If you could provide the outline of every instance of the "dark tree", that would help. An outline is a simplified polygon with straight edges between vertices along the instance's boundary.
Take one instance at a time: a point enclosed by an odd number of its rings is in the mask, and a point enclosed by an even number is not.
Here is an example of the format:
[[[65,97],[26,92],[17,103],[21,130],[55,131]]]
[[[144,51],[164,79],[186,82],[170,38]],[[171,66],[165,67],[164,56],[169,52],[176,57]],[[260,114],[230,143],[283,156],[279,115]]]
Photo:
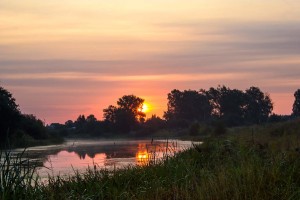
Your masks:
[[[168,95],[168,109],[166,113],[165,111],[164,118],[168,120],[168,121],[176,119],[183,120],[187,120],[192,121],[190,120],[204,121],[210,118],[210,116],[212,111],[212,107],[206,94],[203,90],[198,91],[190,90],[186,90],[182,92],[178,90],[173,90]]]
[[[39,119],[38,119],[33,115],[22,115],[21,118],[21,130],[23,131],[35,139],[39,140],[41,139],[45,139],[48,137],[46,133],[46,129],[43,122]]]
[[[225,122],[227,125],[232,126],[239,125],[243,123],[243,117],[244,113],[243,110],[245,106],[245,95],[242,91],[235,89],[231,89],[224,86],[220,86],[216,89],[211,87],[209,91],[207,91],[207,95],[209,96],[211,104],[213,107],[213,114]]]
[[[2,87],[0,87],[0,139],[3,143],[5,140],[6,135],[8,132],[12,132],[19,120],[21,115],[19,108],[19,106],[15,103],[15,99],[12,96],[12,94]]]
[[[125,95],[117,101],[117,105],[119,106],[119,109],[121,109],[127,112],[129,112],[133,114],[136,122],[144,122],[145,118],[145,113],[142,112],[143,102],[144,104],[144,99],[138,97],[134,95]]]
[[[257,124],[262,123],[267,121],[273,109],[273,104],[268,94],[264,94],[258,87],[251,87],[245,91],[246,96],[245,117],[245,118],[248,123],[255,123]]]
[[[293,111],[292,115],[298,117],[300,116],[300,89],[298,89],[294,94],[295,100],[293,106]]]
[[[104,109],[103,110],[103,116],[105,120],[106,121],[112,123],[116,123],[116,115],[117,107],[116,107],[112,105],[108,106],[108,108]]]
[[[93,123],[97,122],[97,121],[96,117],[92,114],[88,116],[87,115],[86,122],[89,123]]]
[[[85,131],[86,127],[86,120],[85,115],[79,115],[76,121],[74,122],[77,132],[82,133]]]
[[[132,95],[125,95],[117,101],[117,107],[111,105],[107,108],[103,110],[103,115],[105,119],[105,121],[109,122],[113,127],[114,128],[121,132],[128,132],[130,131],[136,126],[140,123],[144,123],[146,114],[142,112],[142,108],[144,101],[144,99],[142,99],[136,96]]]
[[[65,122],[65,126],[68,128],[73,128],[74,126],[74,122],[72,120],[68,120]]]
[[[166,128],[166,121],[155,115],[152,115],[151,118],[147,119],[144,124],[143,123],[142,130],[143,134],[150,135],[150,134],[154,134],[156,131]]]

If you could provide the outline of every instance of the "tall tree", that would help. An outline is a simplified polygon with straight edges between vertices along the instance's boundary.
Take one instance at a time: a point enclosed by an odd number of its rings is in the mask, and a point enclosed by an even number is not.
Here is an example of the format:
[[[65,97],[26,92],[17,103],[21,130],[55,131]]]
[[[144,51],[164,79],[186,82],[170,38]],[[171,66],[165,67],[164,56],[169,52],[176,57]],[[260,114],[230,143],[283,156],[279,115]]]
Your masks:
[[[103,116],[105,120],[106,121],[111,123],[115,123],[116,121],[116,115],[117,107],[113,106],[114,105],[109,105],[108,108],[104,109],[103,110]]]
[[[266,122],[268,118],[272,112],[273,108],[273,104],[268,94],[264,94],[258,87],[251,87],[245,91],[246,96],[245,117],[246,121],[249,123],[254,123],[258,124],[261,123]]]
[[[21,114],[18,106],[15,101],[15,98],[13,98],[12,94],[2,87],[0,87],[0,140],[3,141],[5,140],[6,135],[9,130],[11,131],[16,127],[17,121],[19,121]]]
[[[213,107],[213,114],[217,117],[223,120],[226,124],[231,126],[243,124],[243,109],[245,105],[245,97],[244,92],[236,89],[231,89],[227,87],[223,86],[218,86],[218,88],[210,88],[207,92],[208,97],[210,98],[210,102]]]
[[[117,107],[112,105],[108,106],[109,107],[103,110],[103,115],[106,121],[112,124],[118,131],[127,132],[128,132],[133,129],[136,125],[145,121],[145,113],[142,112],[143,102],[144,104],[144,99],[141,98],[134,95],[124,95],[124,96],[120,98],[117,102]]]
[[[45,139],[48,137],[46,133],[46,129],[44,125],[43,121],[37,118],[33,115],[32,114],[28,115],[25,114],[21,116],[21,126],[20,128],[26,133],[35,139],[39,140],[41,139]]]
[[[127,112],[129,112],[133,114],[134,116],[134,120],[137,122],[144,122],[145,118],[145,113],[142,112],[143,102],[144,104],[144,99],[141,98],[134,95],[125,95],[117,101],[117,105],[119,106],[119,109],[121,109]]]
[[[300,116],[300,89],[296,90],[298,91],[295,91],[294,95],[295,99],[293,106],[293,111],[292,115],[298,117]]]
[[[85,115],[79,115],[77,119],[74,123],[77,131],[80,133],[84,132],[84,131],[86,128],[86,123],[87,123]]]
[[[164,117],[168,120],[176,119],[187,120],[193,120],[202,121],[206,120],[210,117],[212,109],[208,98],[204,90],[197,91],[193,90],[187,90],[181,91],[177,90],[173,90],[168,95],[168,109],[166,113],[165,111]]]

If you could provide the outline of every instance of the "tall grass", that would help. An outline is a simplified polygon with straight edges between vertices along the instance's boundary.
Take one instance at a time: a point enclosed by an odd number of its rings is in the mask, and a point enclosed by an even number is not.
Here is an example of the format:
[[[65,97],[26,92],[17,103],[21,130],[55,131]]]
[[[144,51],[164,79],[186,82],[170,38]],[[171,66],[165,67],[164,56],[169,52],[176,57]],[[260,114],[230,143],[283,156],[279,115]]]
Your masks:
[[[143,167],[136,166],[116,171],[113,174],[106,170],[101,170],[90,168],[85,174],[77,174],[66,179],[59,177],[50,177],[49,182],[44,185],[39,185],[39,192],[35,199],[213,199],[281,199],[300,199],[300,166],[299,153],[294,151],[286,151],[279,153],[275,153],[266,148],[264,149],[255,144],[245,145],[233,140],[211,140],[202,145],[196,145],[193,149],[177,154],[173,157],[161,162]]]
[[[35,168],[33,164],[29,160],[24,158],[25,150],[18,154],[14,153],[10,150],[1,150],[0,153],[0,199],[24,199],[26,195],[29,195],[28,191],[33,191],[32,189],[37,182],[37,178],[38,177],[34,176]]]

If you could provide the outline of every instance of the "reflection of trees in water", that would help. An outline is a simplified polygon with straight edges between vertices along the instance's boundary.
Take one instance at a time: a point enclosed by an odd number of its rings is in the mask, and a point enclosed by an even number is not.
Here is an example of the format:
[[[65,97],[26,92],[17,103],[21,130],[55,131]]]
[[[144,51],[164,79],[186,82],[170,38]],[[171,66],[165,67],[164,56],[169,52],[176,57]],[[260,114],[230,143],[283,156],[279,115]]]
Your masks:
[[[142,149],[146,149],[146,147],[151,148],[152,148],[154,144],[156,146],[160,146],[164,143],[162,142],[157,142],[153,143],[145,143],[125,144],[114,144],[108,145],[88,146],[71,146],[67,148],[67,151],[71,153],[72,152],[73,152],[78,155],[79,159],[85,159],[87,155],[91,158],[95,158],[96,155],[102,153],[106,154],[107,158],[129,158],[136,157],[137,153]]]
[[[107,158],[126,158],[135,157],[135,155],[137,151],[137,144],[127,145],[129,144],[123,144],[121,145],[109,145],[89,146],[73,146],[68,148],[67,151],[71,153],[72,152],[73,152],[78,155],[79,159],[85,159],[87,155],[91,158],[95,158],[96,155],[102,153],[106,154]]]
[[[61,149],[46,149],[48,150],[41,151],[31,150],[27,150],[24,155],[26,158],[30,159],[31,163],[32,164],[37,166],[38,167],[42,167],[45,162],[48,161],[50,156],[53,155],[57,155],[60,151],[61,153]]]
[[[74,153],[82,160],[87,159],[87,156],[91,158],[95,158],[97,154],[105,154],[107,159],[120,158],[136,158],[137,163],[142,160],[152,160],[153,155],[157,152],[163,152],[166,148],[166,142],[154,141],[150,141],[148,142],[125,143],[121,144],[116,143],[112,144],[86,145],[80,145],[74,146],[74,145],[62,148],[53,149],[33,150],[28,150],[28,158],[38,162],[38,165],[41,166],[48,161],[50,156],[54,156],[62,151],[66,151],[70,153]],[[170,142],[168,145],[170,146]]]

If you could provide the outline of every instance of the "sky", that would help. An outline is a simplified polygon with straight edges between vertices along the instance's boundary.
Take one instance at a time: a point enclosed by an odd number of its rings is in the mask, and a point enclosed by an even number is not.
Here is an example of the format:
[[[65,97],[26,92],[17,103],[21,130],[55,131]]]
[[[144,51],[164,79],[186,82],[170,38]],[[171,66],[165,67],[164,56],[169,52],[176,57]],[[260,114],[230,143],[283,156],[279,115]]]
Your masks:
[[[207,89],[220,85],[243,90],[255,85],[269,94],[274,103],[274,112],[278,114],[291,114],[294,99],[293,94],[300,86],[300,0],[294,0],[188,0],[109,0],[53,0],[49,1],[31,0],[0,0],[0,85],[12,93],[23,113],[33,114],[47,123],[58,122],[63,123],[69,119],[74,120],[81,114],[93,114],[99,119],[103,119],[102,110],[112,104],[115,105],[117,100],[124,95],[134,94],[145,99],[150,108],[148,118],[154,113],[161,117],[167,108],[167,94],[174,89]]]

